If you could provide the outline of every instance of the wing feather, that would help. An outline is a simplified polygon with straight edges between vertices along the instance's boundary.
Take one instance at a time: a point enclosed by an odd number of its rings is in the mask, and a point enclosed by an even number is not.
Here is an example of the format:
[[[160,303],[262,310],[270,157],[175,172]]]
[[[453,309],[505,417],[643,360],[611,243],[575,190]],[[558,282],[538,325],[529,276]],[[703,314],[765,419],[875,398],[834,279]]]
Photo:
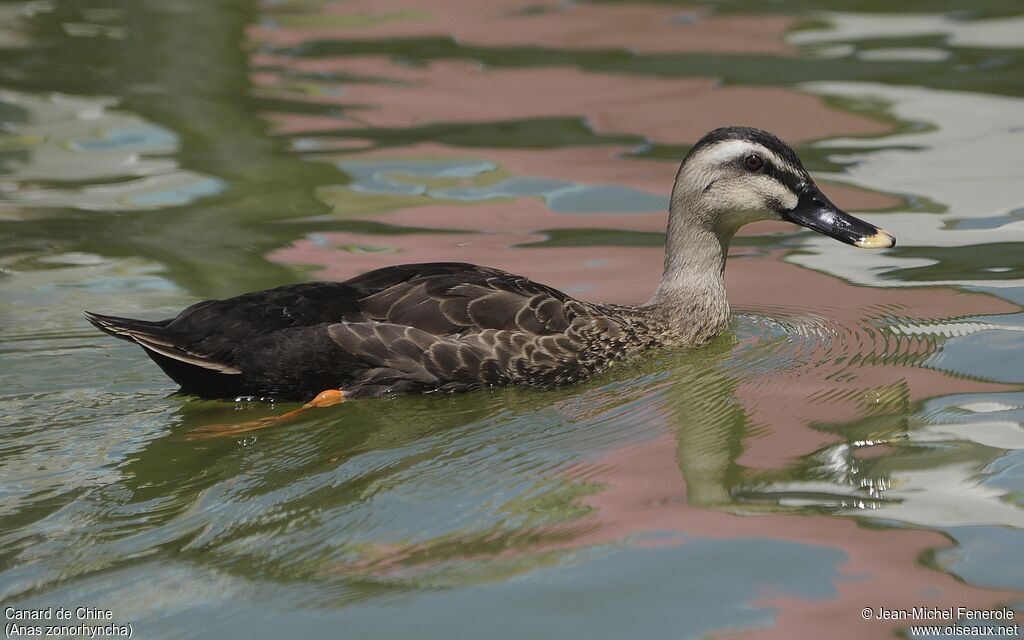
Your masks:
[[[208,392],[234,395],[238,392],[298,397],[316,388],[341,387],[382,393],[397,390],[459,390],[513,382],[540,385],[558,382],[555,368],[572,366],[576,345],[565,334],[578,335],[594,311],[594,306],[522,277],[494,269],[459,263],[404,264],[368,272],[345,282],[289,285],[220,300],[209,300],[192,305],[174,318],[155,322],[89,314],[90,320],[100,329],[143,346],[183,388],[203,393],[212,380],[233,379],[232,385],[215,384]],[[169,358],[205,371],[230,375],[210,378],[181,367],[168,367],[160,360]]]
[[[489,329],[504,329],[544,335],[562,332],[568,327],[567,305],[571,303],[577,311],[583,308],[579,302],[558,291],[525,278],[493,269],[456,263],[429,263],[384,268],[350,280],[345,283],[360,291],[359,308],[366,319],[409,326],[438,335],[450,335]]]

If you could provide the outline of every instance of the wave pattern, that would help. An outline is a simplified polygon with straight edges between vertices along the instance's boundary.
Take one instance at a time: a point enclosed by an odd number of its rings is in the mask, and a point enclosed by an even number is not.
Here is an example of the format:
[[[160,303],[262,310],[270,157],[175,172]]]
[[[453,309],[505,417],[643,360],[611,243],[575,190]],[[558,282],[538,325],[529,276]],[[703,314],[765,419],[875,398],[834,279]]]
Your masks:
[[[969,16],[914,13],[880,0],[856,3],[866,11],[821,13],[807,2],[682,4],[368,0],[294,0],[259,4],[135,2],[2,4],[0,13],[0,479],[0,599],[21,606],[96,604],[151,637],[327,636],[449,638],[454,620],[470,635],[578,638],[753,636],[858,638],[900,631],[898,620],[867,628],[849,614],[869,604],[998,607],[1024,591],[1021,575],[1024,420],[1020,250],[1020,20],[1007,2],[975,3]],[[453,259],[504,267],[585,298],[642,303],[661,274],[665,206],[679,159],[711,127],[740,122],[774,130],[794,145],[831,200],[897,233],[899,247],[869,254],[781,223],[750,226],[735,240],[727,273],[734,329],[703,349],[654,352],[581,385],[544,393],[515,389],[352,402],[218,438],[213,427],[281,416],[296,407],[180,397],[134,346],[88,332],[82,308],[157,319],[201,299],[313,278],[342,279],[385,264]]]

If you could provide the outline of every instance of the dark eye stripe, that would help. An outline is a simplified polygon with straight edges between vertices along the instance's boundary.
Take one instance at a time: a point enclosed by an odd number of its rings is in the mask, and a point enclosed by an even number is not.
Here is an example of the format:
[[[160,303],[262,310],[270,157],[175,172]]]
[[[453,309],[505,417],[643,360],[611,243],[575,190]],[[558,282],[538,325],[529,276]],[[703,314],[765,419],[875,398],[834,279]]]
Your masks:
[[[772,163],[770,159],[765,159],[762,167],[759,173],[769,176],[786,186],[795,193],[799,191],[799,186],[809,180],[806,176],[794,173],[790,170],[777,167]]]

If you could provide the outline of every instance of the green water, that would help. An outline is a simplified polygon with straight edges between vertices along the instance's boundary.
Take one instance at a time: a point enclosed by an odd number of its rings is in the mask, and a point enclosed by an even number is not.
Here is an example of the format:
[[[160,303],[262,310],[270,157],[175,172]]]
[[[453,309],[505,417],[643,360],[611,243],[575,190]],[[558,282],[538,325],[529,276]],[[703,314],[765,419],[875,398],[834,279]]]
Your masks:
[[[142,637],[431,637],[690,638],[735,632],[803,637],[888,637],[910,626],[860,620],[862,607],[1021,607],[1024,559],[1024,221],[1024,14],[1016,1],[977,2],[944,16],[944,3],[830,2],[728,2],[676,7],[681,20],[790,17],[779,35],[788,52],[660,51],[599,42],[493,41],[430,32],[347,38],[339,31],[373,27],[364,7],[310,1],[272,2],[110,0],[0,3],[0,602],[5,607],[101,607]],[[618,129],[567,100],[544,114],[511,116],[467,93],[467,118],[401,122],[394,113],[445,97],[448,72],[462,83],[465,71],[445,64],[636,81],[714,78],[722,89],[779,90],[745,95],[729,115],[758,121],[780,93],[821,102],[812,123],[833,134],[800,137],[794,145],[810,170],[825,180],[886,199],[883,208],[859,213],[896,234],[901,243],[889,252],[862,252],[795,228],[741,236],[730,262],[734,330],[699,352],[655,353],[582,385],[551,392],[514,390],[352,402],[234,437],[200,438],[202,426],[249,421],[295,408],[183,398],[139,349],[97,333],[80,315],[83,310],[163,318],[198,300],[439,255],[516,265],[580,295],[630,297],[629,287],[600,289],[627,268],[659,269],[661,232],[645,220],[663,207],[670,184],[649,187],[645,171],[669,173],[693,139],[632,120]],[[559,167],[561,154],[605,149],[610,178]],[[379,20],[420,24],[438,7],[388,4]],[[409,102],[367,104],[357,97],[384,87],[407,87]],[[554,8],[489,2],[482,21]],[[879,124],[885,133],[852,132],[844,114]],[[579,6],[645,11],[663,4],[603,3]],[[688,104],[676,95],[663,108],[686,123]],[[632,105],[628,86],[601,99]],[[289,45],[259,29],[299,34]]]

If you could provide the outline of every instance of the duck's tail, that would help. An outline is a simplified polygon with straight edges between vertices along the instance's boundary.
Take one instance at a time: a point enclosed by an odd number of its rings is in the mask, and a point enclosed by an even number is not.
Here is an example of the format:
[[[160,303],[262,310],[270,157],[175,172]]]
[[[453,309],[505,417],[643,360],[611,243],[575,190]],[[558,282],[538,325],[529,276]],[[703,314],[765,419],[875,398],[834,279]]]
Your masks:
[[[144,337],[157,338],[169,322],[168,320],[158,321],[151,321],[104,315],[85,311],[84,315],[88,321],[101,331],[118,338],[138,343],[138,337]]]
[[[135,343],[143,347],[152,358],[174,379],[184,387],[191,387],[189,377],[182,373],[191,373],[194,368],[220,374],[236,375],[241,372],[236,368],[202,354],[196,353],[185,348],[167,328],[170,320],[150,321],[84,312],[85,317],[96,327],[109,335]],[[186,369],[179,371],[181,365],[188,365]],[[179,364],[174,366],[168,359]]]

